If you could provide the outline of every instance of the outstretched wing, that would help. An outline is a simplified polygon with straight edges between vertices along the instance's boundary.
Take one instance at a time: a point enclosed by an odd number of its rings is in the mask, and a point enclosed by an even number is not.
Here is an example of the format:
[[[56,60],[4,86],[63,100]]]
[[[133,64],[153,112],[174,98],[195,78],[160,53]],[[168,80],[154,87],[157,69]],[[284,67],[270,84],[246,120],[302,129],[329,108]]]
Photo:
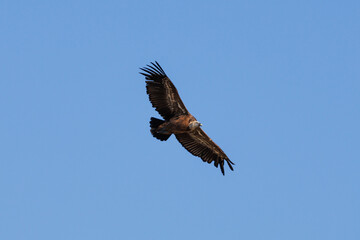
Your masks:
[[[159,64],[155,60],[155,63],[150,63],[153,65],[146,65],[148,66],[140,69],[144,72],[139,72],[146,77],[146,87],[149,98],[152,105],[166,121],[171,118],[175,116],[185,114],[189,114],[179,95],[177,90],[173,84],[167,76],[164,71]]]
[[[214,143],[211,139],[201,128],[197,128],[197,129],[191,132],[179,134],[175,134],[177,139],[185,149],[186,149],[192,154],[201,158],[204,162],[208,162],[209,164],[214,161],[214,165],[216,168],[220,164],[221,171],[224,176],[224,161],[225,159],[230,169],[233,170],[232,164],[233,166],[234,164],[226,155],[218,145]]]

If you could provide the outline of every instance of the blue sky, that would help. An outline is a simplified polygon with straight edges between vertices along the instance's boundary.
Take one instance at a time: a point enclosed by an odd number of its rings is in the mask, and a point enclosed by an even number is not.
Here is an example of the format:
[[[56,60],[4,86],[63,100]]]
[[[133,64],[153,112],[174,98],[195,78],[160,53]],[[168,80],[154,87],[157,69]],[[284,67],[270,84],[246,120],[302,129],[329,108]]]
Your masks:
[[[360,1],[101,1],[0,1],[0,192],[0,239],[268,239],[327,239],[360,239],[360,126]],[[236,165],[233,173],[226,167],[226,177],[222,176],[220,170],[191,155],[172,137],[166,142],[160,142],[150,135],[148,122],[151,116],[159,117],[149,102],[145,90],[144,78],[138,74],[140,68],[154,60],[158,61],[175,84],[187,108],[203,124],[203,128],[214,141],[218,143]]]

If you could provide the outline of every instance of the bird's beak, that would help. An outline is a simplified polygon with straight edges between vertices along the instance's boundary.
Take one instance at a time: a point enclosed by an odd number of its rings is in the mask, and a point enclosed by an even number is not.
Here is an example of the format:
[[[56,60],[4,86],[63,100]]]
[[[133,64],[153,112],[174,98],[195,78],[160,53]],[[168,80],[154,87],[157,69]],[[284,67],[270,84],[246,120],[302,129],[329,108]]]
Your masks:
[[[200,125],[201,126],[202,126],[201,122]]]

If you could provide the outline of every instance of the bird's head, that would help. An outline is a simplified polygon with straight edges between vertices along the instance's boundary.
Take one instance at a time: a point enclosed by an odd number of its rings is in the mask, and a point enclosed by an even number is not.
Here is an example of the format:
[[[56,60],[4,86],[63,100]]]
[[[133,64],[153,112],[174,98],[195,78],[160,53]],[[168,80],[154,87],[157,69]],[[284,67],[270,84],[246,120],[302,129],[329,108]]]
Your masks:
[[[192,130],[193,130],[203,125],[199,122],[197,121],[193,121],[189,124],[189,128]]]

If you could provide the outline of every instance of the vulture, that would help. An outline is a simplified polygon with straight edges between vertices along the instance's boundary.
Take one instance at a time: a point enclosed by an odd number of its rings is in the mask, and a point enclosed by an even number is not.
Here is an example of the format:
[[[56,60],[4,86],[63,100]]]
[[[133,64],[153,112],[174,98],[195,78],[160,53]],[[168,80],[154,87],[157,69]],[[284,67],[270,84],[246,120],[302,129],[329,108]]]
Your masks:
[[[173,134],[183,147],[193,155],[199,157],[205,162],[210,163],[214,162],[216,168],[220,167],[222,174],[225,175],[224,166],[225,160],[232,171],[234,164],[223,151],[201,128],[202,124],[196,120],[194,116],[190,114],[180,97],[178,92],[171,80],[168,77],[158,62],[155,61],[143,68],[140,68],[140,74],[144,75],[146,80],[146,91],[149,97],[151,104],[162,117],[164,120],[152,117],[150,118],[150,131],[153,137],[157,138],[158,140],[165,141]]]

